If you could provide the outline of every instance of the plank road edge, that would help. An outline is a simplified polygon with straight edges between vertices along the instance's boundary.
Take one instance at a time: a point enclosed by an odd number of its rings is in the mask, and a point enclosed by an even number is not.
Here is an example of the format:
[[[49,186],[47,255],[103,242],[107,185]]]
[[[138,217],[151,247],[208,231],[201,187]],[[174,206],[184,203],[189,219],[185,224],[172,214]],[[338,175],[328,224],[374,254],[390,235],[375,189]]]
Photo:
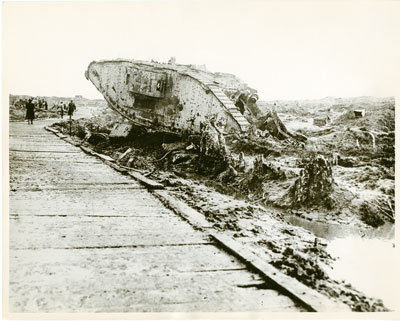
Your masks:
[[[59,130],[46,126],[45,125],[44,129],[51,132],[55,134],[59,133]]]
[[[206,220],[203,215],[189,206],[184,202],[174,197],[167,191],[163,190],[152,191],[152,195],[156,196],[163,204],[172,210],[177,214],[182,217],[187,221],[193,226],[199,229],[208,228],[212,228],[212,223]]]
[[[209,234],[214,240],[229,252],[246,264],[251,269],[255,271],[265,279],[277,286],[281,291],[303,306],[311,312],[351,312],[351,309],[346,305],[342,303],[334,301],[314,290],[308,287],[297,280],[284,274],[270,264],[262,260],[248,250],[241,244],[233,239],[220,233],[210,231]]]

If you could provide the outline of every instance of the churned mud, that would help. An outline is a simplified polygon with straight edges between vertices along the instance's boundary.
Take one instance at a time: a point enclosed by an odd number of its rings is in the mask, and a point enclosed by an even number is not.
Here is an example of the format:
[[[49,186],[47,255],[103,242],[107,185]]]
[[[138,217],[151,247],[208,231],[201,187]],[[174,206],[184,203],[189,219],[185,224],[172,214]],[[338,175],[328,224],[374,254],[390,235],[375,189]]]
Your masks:
[[[215,229],[227,234],[244,243],[253,252],[285,273],[335,300],[348,304],[353,311],[386,311],[383,301],[366,296],[346,281],[333,279],[328,273],[336,259],[327,252],[328,240],[322,235],[318,235],[293,224],[297,219],[322,224],[351,227],[362,235],[382,225],[393,224],[395,220],[394,195],[394,99],[370,100],[361,98],[355,101],[325,104],[320,103],[302,108],[299,104],[284,103],[279,116],[289,130],[296,133],[297,137],[278,137],[271,129],[249,131],[247,135],[222,135],[206,125],[202,134],[178,136],[174,134],[133,127],[127,137],[111,137],[110,133],[117,124],[123,122],[122,118],[111,111],[103,111],[100,116],[59,122],[52,125],[66,134],[71,133],[74,140],[114,159],[120,165],[139,172],[164,184],[176,195],[205,216],[213,225]],[[355,102],[366,111],[359,119],[354,112]],[[305,141],[298,137],[308,137]]]

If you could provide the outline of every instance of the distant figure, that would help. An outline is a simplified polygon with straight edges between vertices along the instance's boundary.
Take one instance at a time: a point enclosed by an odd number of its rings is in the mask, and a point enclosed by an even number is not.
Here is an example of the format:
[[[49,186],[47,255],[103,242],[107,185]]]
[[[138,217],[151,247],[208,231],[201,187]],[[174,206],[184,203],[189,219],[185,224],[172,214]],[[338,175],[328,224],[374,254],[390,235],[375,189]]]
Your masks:
[[[73,101],[74,100],[71,100],[68,105],[68,114],[71,120],[73,114],[76,109],[76,107]]]
[[[45,99],[43,103],[45,110],[48,110],[48,104],[46,100]]]
[[[62,103],[57,106],[57,110],[59,111],[61,119],[63,119],[64,112],[64,108]]]
[[[35,107],[35,106],[32,101],[34,99],[30,98],[26,104],[26,119],[28,119],[28,124],[33,124],[33,120],[35,117],[34,111]]]

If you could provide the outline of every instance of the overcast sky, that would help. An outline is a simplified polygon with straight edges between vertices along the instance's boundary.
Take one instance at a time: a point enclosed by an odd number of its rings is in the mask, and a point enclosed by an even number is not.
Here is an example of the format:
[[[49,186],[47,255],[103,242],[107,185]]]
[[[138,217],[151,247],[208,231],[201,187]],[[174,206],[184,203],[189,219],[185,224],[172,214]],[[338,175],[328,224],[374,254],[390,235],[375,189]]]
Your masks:
[[[5,93],[21,94],[66,96],[83,95],[90,98],[102,97],[90,82],[85,79],[84,72],[92,60],[120,58],[166,61],[172,56],[176,57],[178,63],[205,64],[210,71],[223,71],[235,74],[258,91],[261,99],[303,99],[330,96],[346,97],[363,95],[382,96],[394,95],[400,81],[400,2],[321,1],[317,2],[263,1],[162,1],[105,3],[59,2],[31,3],[3,3],[3,64]]]

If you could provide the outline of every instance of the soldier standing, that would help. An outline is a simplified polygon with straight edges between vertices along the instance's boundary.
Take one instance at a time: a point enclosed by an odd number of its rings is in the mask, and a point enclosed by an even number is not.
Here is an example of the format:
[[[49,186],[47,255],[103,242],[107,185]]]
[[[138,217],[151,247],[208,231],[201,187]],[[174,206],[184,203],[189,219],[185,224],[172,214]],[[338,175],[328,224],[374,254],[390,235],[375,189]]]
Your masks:
[[[28,124],[33,124],[33,120],[35,116],[34,111],[35,107],[32,101],[34,99],[30,98],[28,102],[26,104],[26,119],[28,119]]]
[[[57,106],[57,110],[61,113],[60,114],[61,119],[63,119],[64,112],[64,108],[62,103],[61,103]]]
[[[76,109],[76,105],[74,104],[73,100],[71,100],[68,105],[68,112],[67,112],[71,120],[73,114]]]
[[[72,116],[73,114],[76,109],[76,107],[73,101],[74,100],[71,100],[68,105],[68,109],[67,112],[69,116],[69,133],[71,136],[72,132]]]

